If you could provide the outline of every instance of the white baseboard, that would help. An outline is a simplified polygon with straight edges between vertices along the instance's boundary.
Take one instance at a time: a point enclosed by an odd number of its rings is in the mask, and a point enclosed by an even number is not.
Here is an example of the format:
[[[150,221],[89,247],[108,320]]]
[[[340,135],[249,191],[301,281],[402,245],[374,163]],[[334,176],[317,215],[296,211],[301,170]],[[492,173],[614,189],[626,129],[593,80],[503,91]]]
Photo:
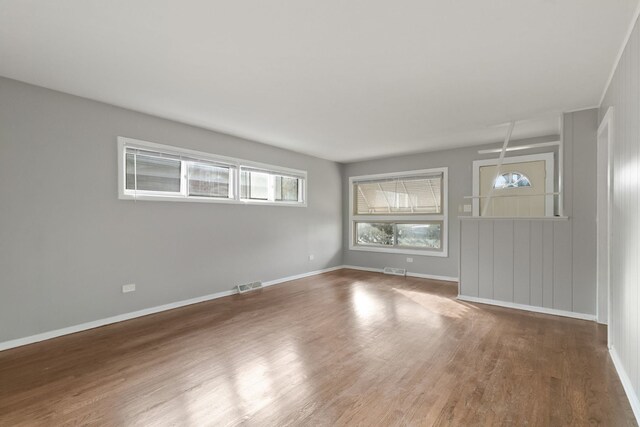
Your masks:
[[[454,277],[446,276],[433,275],[429,274],[417,273],[407,272],[405,276],[412,277],[423,278],[427,279],[440,280],[445,281],[458,282],[458,278]],[[375,268],[365,267],[350,265],[345,265],[341,268],[359,270],[363,271],[376,272],[382,273],[383,269],[379,268]]]
[[[365,267],[350,265],[343,265],[344,270],[345,269],[350,269],[364,271],[372,272],[383,273],[383,269],[379,268],[375,268]]]
[[[177,302],[162,305],[122,314],[89,322],[60,329],[50,331],[26,337],[0,342],[0,351],[30,344],[62,336],[116,323],[161,312],[178,308],[236,294],[237,290],[233,289]],[[264,282],[262,286],[270,286],[285,282],[341,269],[344,266],[337,266],[328,268]]]
[[[621,361],[614,347],[611,347],[609,350],[610,355],[614,365],[622,384],[626,394],[635,416],[637,422],[640,424],[640,401],[633,387],[631,380],[627,374]]]
[[[337,266],[328,268],[300,274],[265,282],[262,283],[263,287],[266,287],[290,281],[312,276],[328,272],[339,270],[345,267],[341,265]]]
[[[528,311],[565,317],[594,321],[596,320],[596,316],[594,315],[549,308],[528,305],[502,301],[495,300],[462,295],[458,295],[457,299],[463,301],[484,304],[497,306]]]
[[[406,275],[410,277],[413,277],[429,279],[447,281],[456,282],[456,283],[460,280],[456,277],[444,276],[425,274],[419,273],[407,272]]]

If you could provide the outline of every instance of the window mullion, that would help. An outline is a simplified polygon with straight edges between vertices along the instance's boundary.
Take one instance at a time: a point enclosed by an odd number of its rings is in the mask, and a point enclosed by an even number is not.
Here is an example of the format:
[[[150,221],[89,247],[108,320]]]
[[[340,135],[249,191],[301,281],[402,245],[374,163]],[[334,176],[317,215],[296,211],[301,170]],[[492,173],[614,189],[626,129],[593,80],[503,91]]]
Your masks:
[[[137,151],[134,155],[134,197],[137,197],[138,184],[137,167]],[[125,172],[126,170],[126,161],[125,163]]]
[[[239,184],[240,180],[239,171],[239,167],[235,166],[230,167],[229,177],[230,181],[229,190],[231,194],[229,194],[229,198],[235,200],[239,200],[240,195],[239,194]]]
[[[188,195],[188,168],[187,161],[181,159],[180,164],[181,172],[180,177],[181,175],[180,184],[180,193],[183,197],[187,197]]]
[[[305,199],[306,195],[304,194],[305,186],[304,182],[300,179],[298,177],[297,181],[298,191],[298,202],[303,202]]]
[[[269,173],[268,178],[268,186],[267,199],[272,202],[275,201],[275,191],[276,179],[275,175]]]
[[[396,248],[397,248],[398,244],[398,240],[397,231],[398,233],[397,227],[397,223],[394,222],[393,225],[393,247]]]

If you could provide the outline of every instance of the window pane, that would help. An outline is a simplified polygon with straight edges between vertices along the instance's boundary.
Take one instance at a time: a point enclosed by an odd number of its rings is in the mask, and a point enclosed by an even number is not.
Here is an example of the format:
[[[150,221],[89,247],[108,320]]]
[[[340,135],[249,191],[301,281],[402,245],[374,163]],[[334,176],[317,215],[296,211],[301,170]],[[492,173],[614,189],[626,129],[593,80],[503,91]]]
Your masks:
[[[298,201],[298,179],[296,178],[281,176],[276,176],[275,200],[280,201]]]
[[[355,214],[382,214],[386,213],[401,214],[435,214],[442,213],[442,174],[436,175],[405,177],[393,179],[360,182],[354,185],[355,201]]]
[[[144,191],[171,192],[180,193],[181,161],[173,159],[150,156],[139,154],[127,153],[126,158],[126,188],[132,190],[136,190],[136,180],[134,174],[134,169],[137,176],[137,190]],[[134,158],[138,159],[134,163]]]
[[[501,175],[497,177],[494,183],[494,188],[497,189],[513,188],[524,187],[531,187],[531,183],[528,177],[522,173],[516,172],[510,172]]]
[[[251,172],[243,171],[241,179],[242,194],[242,198],[247,199],[268,200],[268,192],[269,174],[260,172]]]
[[[363,245],[380,245],[393,246],[393,224],[389,223],[356,223],[356,243]]]
[[[397,245],[403,247],[411,247],[435,249],[441,249],[441,223],[425,223],[423,224],[397,224]]]
[[[209,197],[216,197],[229,198],[229,184],[230,168],[203,163],[194,163],[190,162],[188,165],[188,173],[189,179],[188,181],[189,195]]]

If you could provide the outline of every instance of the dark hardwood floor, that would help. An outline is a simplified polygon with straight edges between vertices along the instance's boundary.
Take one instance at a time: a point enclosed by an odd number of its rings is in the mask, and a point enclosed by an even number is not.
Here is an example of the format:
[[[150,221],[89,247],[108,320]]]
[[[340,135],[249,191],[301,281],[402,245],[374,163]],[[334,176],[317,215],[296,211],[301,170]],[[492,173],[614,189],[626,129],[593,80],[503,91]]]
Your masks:
[[[455,298],[457,288],[453,283],[348,270],[342,270],[275,286],[244,295],[236,295],[6,351],[0,353],[0,425],[83,425],[214,426],[243,424],[260,426],[303,425],[400,425],[617,426],[637,425],[605,347],[606,329],[591,322],[459,302]]]

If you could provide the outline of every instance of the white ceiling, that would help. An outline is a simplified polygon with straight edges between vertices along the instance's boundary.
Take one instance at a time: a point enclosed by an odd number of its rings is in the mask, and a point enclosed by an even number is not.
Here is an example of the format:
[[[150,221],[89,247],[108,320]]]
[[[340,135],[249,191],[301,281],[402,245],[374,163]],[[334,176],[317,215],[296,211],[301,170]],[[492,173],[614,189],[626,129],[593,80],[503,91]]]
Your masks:
[[[0,75],[97,100],[333,160],[347,161],[501,140],[507,128],[499,125],[514,119],[529,120],[516,126],[515,138],[558,133],[558,113],[597,105],[636,9],[639,0],[407,0],[400,2],[376,0],[279,0],[273,1],[217,0],[0,0]]]

